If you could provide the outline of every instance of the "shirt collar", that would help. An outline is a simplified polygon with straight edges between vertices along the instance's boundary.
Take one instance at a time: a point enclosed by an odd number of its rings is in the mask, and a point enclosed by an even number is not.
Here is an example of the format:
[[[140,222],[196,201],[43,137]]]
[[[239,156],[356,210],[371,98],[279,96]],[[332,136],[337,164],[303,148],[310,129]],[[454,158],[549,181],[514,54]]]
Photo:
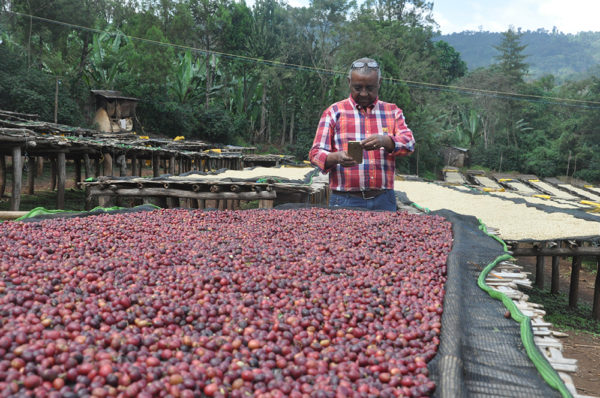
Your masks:
[[[358,104],[355,101],[351,96],[349,96],[349,100],[353,107],[358,110],[362,110],[363,108]],[[373,103],[366,107],[370,110],[371,110],[374,108],[378,101],[378,96]]]

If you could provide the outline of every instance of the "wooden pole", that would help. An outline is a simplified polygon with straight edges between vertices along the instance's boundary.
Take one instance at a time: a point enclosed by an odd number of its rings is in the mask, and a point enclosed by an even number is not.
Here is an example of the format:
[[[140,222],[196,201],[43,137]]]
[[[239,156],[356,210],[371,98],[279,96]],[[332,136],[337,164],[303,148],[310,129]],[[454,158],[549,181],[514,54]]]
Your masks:
[[[138,172],[137,168],[138,170],[137,156],[136,154],[132,154],[131,163],[132,172],[131,173],[132,176],[137,176]]]
[[[82,174],[82,170],[81,165],[82,165],[81,158],[78,157],[73,160],[74,161],[75,169],[75,174],[74,179],[76,188],[81,181]]]
[[[569,298],[569,307],[572,309],[576,309],[577,306],[579,286],[579,277],[582,261],[582,256],[574,256],[573,258],[572,265],[570,285]]]
[[[1,199],[4,195],[6,188],[6,180],[7,176],[6,167],[6,159],[4,155],[0,155],[1,180],[2,179],[0,187],[0,197]]]
[[[100,160],[99,158],[95,158],[94,161],[94,174],[96,178],[100,176],[101,175],[101,171]]]
[[[175,155],[171,155],[169,161],[169,174],[174,175],[175,175],[175,166],[176,160]]]
[[[18,211],[20,206],[22,177],[22,170],[21,147],[17,146],[13,148],[12,154],[13,174],[12,188],[11,199],[11,211]]]
[[[112,176],[113,174],[113,168],[112,155],[111,154],[107,152],[108,153],[104,153],[103,168],[104,172],[103,175],[106,176]]]
[[[57,209],[64,209],[65,205],[65,194],[66,172],[66,156],[65,152],[59,152],[57,155]]]
[[[127,175],[127,171],[126,166],[127,163],[125,154],[120,154],[122,155],[117,156],[116,160],[119,168],[119,175],[122,177]]]
[[[28,158],[28,194],[30,195],[34,195],[35,181],[36,163],[36,159],[32,156]]]
[[[592,319],[596,320],[600,320],[600,256],[596,257],[597,265],[597,271],[595,281],[594,295],[593,304],[592,315]]]
[[[38,156],[36,159],[37,162],[36,177],[40,177],[40,179],[43,175],[44,165],[44,160],[43,156]]]
[[[53,157],[50,161],[51,161],[51,186],[50,188],[53,192],[56,188],[57,184],[57,159]]]
[[[540,255],[536,256],[536,275],[535,284],[537,288],[542,289],[543,289],[544,285],[544,257],[543,255]]]
[[[551,294],[558,294],[559,292],[559,276],[560,278],[559,269],[559,261],[560,257],[558,256],[553,256],[552,259],[552,271],[551,290]]]
[[[153,154],[152,157],[152,163],[153,173],[153,177],[158,177],[160,174],[160,168],[159,170],[160,162],[160,158],[158,154]]]
[[[84,169],[84,173],[85,179],[86,179],[90,178],[91,172],[91,168],[92,168],[91,164],[91,160],[88,153],[84,153],[83,157]]]

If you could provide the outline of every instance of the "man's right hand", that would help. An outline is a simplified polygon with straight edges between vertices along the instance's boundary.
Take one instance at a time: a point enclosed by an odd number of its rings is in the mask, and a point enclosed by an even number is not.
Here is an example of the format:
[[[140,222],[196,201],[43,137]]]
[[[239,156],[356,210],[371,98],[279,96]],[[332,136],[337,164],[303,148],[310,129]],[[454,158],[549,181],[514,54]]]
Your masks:
[[[326,168],[330,168],[339,163],[342,167],[350,167],[354,166],[358,164],[352,157],[350,157],[346,151],[339,151],[337,152],[329,153],[325,164]]]

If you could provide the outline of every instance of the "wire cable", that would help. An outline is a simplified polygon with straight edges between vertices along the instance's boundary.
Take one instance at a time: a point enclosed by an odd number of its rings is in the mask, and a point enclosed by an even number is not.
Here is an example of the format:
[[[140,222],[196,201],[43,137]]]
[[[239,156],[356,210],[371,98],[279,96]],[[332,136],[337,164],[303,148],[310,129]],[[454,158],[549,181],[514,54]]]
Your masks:
[[[43,22],[60,25],[79,30],[112,35],[120,35],[127,38],[147,43],[210,55],[214,55],[231,59],[246,61],[264,65],[336,75],[344,75],[348,72],[284,62],[273,60],[269,60],[237,54],[233,54],[212,50],[208,50],[195,47],[165,42],[118,33],[87,27],[10,10],[6,11],[17,16],[33,19]],[[451,92],[473,95],[481,95],[490,97],[542,103],[590,109],[600,109],[600,101],[594,101],[546,96],[475,88],[416,81],[389,77],[382,80],[405,85],[409,87]]]

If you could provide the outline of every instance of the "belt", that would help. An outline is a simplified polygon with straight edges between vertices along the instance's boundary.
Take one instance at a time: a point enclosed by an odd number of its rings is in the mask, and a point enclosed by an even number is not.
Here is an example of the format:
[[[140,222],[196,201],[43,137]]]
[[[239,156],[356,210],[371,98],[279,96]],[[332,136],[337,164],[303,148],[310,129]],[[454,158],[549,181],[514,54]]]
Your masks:
[[[334,194],[347,195],[359,197],[366,200],[373,199],[386,192],[388,190],[381,189],[379,190],[375,190],[353,191],[333,191]]]

